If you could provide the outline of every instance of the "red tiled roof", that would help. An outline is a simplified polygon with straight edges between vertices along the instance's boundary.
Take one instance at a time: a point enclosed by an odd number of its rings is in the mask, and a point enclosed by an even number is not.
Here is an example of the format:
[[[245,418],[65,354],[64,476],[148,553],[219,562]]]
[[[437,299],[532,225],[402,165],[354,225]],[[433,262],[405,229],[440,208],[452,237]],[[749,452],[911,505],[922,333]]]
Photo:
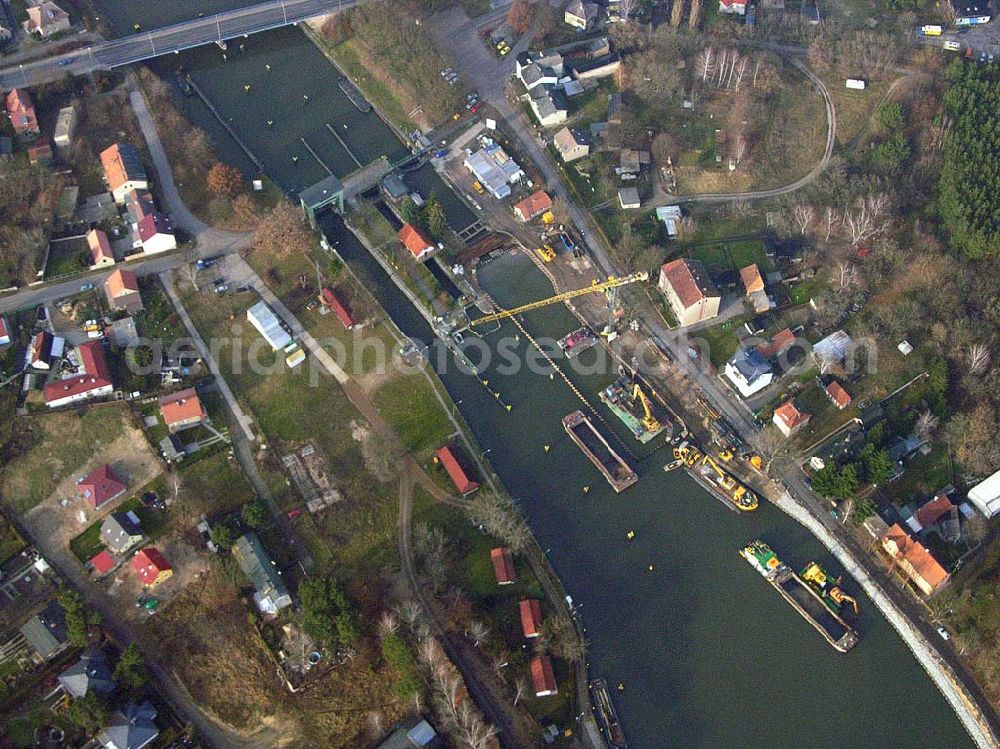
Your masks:
[[[541,609],[539,600],[535,599],[527,599],[520,601],[519,606],[520,617],[523,634],[527,638],[533,638],[538,636],[542,619]]]
[[[727,7],[737,6],[742,6],[746,5],[746,0],[720,0],[721,4]]]
[[[164,234],[173,235],[173,228],[169,218],[159,213],[154,212],[145,214],[139,221],[137,225],[138,236],[142,242],[146,242],[158,234]]]
[[[99,575],[103,575],[110,571],[114,566],[115,562],[113,558],[107,550],[103,550],[90,559],[91,566]]]
[[[445,445],[436,451],[436,456],[446,470],[460,494],[464,496],[476,490],[479,486],[478,482],[471,480],[463,469],[449,445]]]
[[[548,656],[538,656],[531,661],[530,668],[533,686],[535,690],[536,696],[543,696],[557,694],[557,687],[552,667],[551,661]]]
[[[518,214],[522,221],[527,221],[549,209],[552,205],[552,200],[545,191],[539,190],[516,204],[513,210]]]
[[[24,90],[15,88],[8,93],[6,99],[6,105],[9,116],[16,133],[35,132],[39,130],[36,114],[32,101],[28,93]]]
[[[160,411],[168,428],[175,424],[190,422],[195,419],[205,419],[207,415],[194,388],[190,388],[161,397],[159,401]]]
[[[740,275],[747,294],[764,289],[764,281],[756,264],[752,264],[740,269]]]
[[[123,493],[128,487],[118,479],[108,464],[104,464],[93,471],[78,484],[78,488],[83,498],[91,504],[94,509],[98,509],[101,505]]]
[[[61,380],[51,381],[44,386],[44,395],[46,403],[77,395],[111,385],[111,380],[100,341],[89,341],[78,345],[77,350],[81,365],[86,373]]]
[[[705,298],[719,296],[703,265],[699,261],[682,258],[670,262],[663,265],[661,271],[685,308],[689,308]]]
[[[155,547],[146,547],[135,554],[132,560],[132,566],[144,585],[152,585],[156,583],[161,573],[167,571],[172,571],[171,565]]]
[[[31,346],[32,358],[32,363],[41,362],[48,363],[51,353],[53,340],[51,334],[46,331],[41,331],[34,336]]]
[[[422,234],[419,229],[406,222],[398,232],[398,238],[411,253],[414,257],[419,259],[423,254],[433,249],[433,245]]]
[[[119,268],[112,272],[105,281],[105,286],[110,297],[117,298],[132,293],[139,293],[139,287],[135,273],[129,270]]]
[[[779,355],[794,343],[795,337],[794,333],[789,328],[785,328],[774,335],[768,343],[757,346],[756,350],[765,358],[771,358]]]
[[[957,508],[953,505],[946,495],[939,495],[927,502],[916,511],[915,516],[920,525],[926,528],[934,525],[943,517],[957,512]]]
[[[897,523],[892,526],[882,539],[883,547],[892,555],[897,558],[901,557],[931,589],[937,588],[949,577],[948,573],[937,561],[923,545],[911,538],[903,528]],[[886,542],[891,542],[899,552],[893,553]]]
[[[86,238],[95,264],[100,262],[105,259],[115,260],[113,254],[107,234],[103,230],[97,229],[88,231]]]
[[[491,550],[491,560],[493,565],[495,577],[498,584],[508,584],[516,582],[517,578],[512,556],[510,549],[503,547],[499,547]]]
[[[323,304],[330,309],[333,310],[345,328],[350,329],[354,326],[354,321],[346,307],[335,290],[329,287],[324,287],[321,291],[321,299]]]
[[[0,317],[0,338],[9,338],[9,331],[6,320],[2,317]]]
[[[774,413],[789,429],[793,429],[807,422],[810,418],[810,414],[800,411],[791,400],[790,400],[775,409]]]
[[[840,384],[836,381],[831,381],[825,389],[828,396],[839,409],[843,409],[852,402],[852,398]]]

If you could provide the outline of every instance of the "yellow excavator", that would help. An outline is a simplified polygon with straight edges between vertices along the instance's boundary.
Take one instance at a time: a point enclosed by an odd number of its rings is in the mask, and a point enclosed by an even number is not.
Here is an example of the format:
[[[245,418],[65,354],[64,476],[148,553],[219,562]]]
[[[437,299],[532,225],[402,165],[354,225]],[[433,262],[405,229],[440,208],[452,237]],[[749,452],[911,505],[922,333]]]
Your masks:
[[[838,607],[849,603],[853,608],[856,617],[859,613],[859,606],[856,599],[844,592],[839,586],[839,579],[835,581],[831,580],[823,568],[815,562],[811,562],[803,571],[802,578],[807,582],[814,584],[821,592],[825,592]]]
[[[651,433],[657,433],[661,428],[661,424],[654,416],[648,399],[638,383],[634,383],[632,398],[637,399],[641,402],[644,412],[642,423],[645,429]]]

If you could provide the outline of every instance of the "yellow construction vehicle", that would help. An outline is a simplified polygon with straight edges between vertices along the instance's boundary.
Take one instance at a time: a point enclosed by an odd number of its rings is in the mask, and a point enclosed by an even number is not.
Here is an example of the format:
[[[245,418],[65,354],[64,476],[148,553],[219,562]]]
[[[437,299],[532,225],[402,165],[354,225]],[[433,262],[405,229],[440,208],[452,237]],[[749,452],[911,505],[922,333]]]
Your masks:
[[[536,250],[537,253],[544,262],[551,262],[556,257],[556,253],[548,244],[544,244]]]
[[[611,276],[604,282],[594,281],[590,286],[566,292],[541,300],[533,302],[511,309],[493,313],[471,321],[469,326],[475,326],[514,316],[529,311],[580,296],[597,292],[602,292],[640,281],[646,281],[649,277],[648,272],[639,272],[620,278]]]
[[[555,221],[555,216],[552,211],[547,211],[541,215],[541,220],[542,224],[547,226],[553,224]]]
[[[831,580],[826,572],[818,563],[810,562],[802,572],[801,578],[813,586],[822,597],[827,598],[833,603],[838,610],[846,604],[850,604],[853,608],[855,615],[859,614],[859,606],[856,599],[844,592],[839,586],[840,579]]]
[[[762,470],[763,465],[763,461],[761,457],[754,454],[749,457],[749,464],[755,469],[759,471]]]
[[[723,449],[718,453],[718,457],[721,461],[726,462],[730,462],[734,456],[732,451],[728,449]]]
[[[644,427],[648,432],[655,433],[661,429],[661,424],[655,417],[652,412],[648,399],[638,383],[634,383],[632,397],[640,401],[644,411],[644,416],[641,421]]]

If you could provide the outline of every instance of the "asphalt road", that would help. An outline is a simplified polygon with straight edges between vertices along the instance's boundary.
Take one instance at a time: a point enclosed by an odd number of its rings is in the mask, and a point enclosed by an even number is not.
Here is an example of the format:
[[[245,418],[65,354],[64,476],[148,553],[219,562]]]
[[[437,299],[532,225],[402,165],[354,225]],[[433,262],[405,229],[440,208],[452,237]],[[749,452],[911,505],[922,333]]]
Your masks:
[[[99,70],[110,69],[218,41],[231,39],[283,26],[353,6],[358,0],[269,0],[253,6],[196,19],[149,31],[140,31],[128,37],[95,44],[86,49],[0,70],[0,88],[6,91],[15,87],[28,87],[61,79],[70,74],[83,75]]]

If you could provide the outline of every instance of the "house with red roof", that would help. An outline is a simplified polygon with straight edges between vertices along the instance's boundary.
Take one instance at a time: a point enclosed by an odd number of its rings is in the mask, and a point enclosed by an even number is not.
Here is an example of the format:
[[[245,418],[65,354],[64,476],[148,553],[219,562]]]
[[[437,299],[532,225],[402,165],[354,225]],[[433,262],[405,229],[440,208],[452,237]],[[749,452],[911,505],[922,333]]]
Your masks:
[[[775,409],[772,417],[772,421],[782,434],[786,437],[791,437],[803,427],[810,419],[811,415],[797,408],[791,399]]]
[[[536,599],[526,599],[519,602],[519,610],[522,629],[525,638],[531,639],[539,636],[542,619],[540,601]]]
[[[398,238],[415,259],[419,261],[425,260],[434,250],[434,246],[423,234],[418,228],[406,222],[398,232]]]
[[[133,245],[137,240],[141,245],[144,254],[155,254],[175,249],[177,245],[175,233],[169,217],[157,212],[152,212],[144,216],[137,224]]]
[[[663,264],[660,273],[658,287],[664,294],[679,323],[684,326],[716,317],[719,312],[721,296],[708,274],[703,264],[699,261],[682,258]]]
[[[946,494],[942,493],[936,496],[917,509],[913,517],[918,525],[918,530],[936,533],[946,542],[955,543],[961,540],[961,527],[958,508]]]
[[[105,279],[104,286],[106,298],[111,309],[117,311],[125,311],[131,314],[142,311],[144,309],[137,279],[135,273],[127,269],[117,268]]]
[[[151,546],[140,550],[133,556],[132,566],[144,587],[152,587],[171,577],[173,573],[172,567],[159,550]]]
[[[107,550],[103,550],[90,559],[90,565],[95,572],[101,577],[111,571],[115,565],[115,560]]]
[[[0,315],[0,346],[11,344],[10,330],[7,321]]]
[[[532,683],[535,691],[536,697],[550,696],[558,694],[557,686],[550,658],[544,655],[535,657],[530,664]]]
[[[450,445],[445,445],[437,450],[435,455],[437,459],[444,467],[459,493],[464,497],[478,489],[479,484],[470,478],[458,459],[453,449]]]
[[[77,357],[83,373],[59,380],[49,381],[44,388],[44,397],[47,407],[55,408],[79,401],[111,395],[114,389],[106,362],[101,341],[89,341],[76,346]]]
[[[550,209],[552,205],[552,200],[545,191],[539,190],[514,205],[513,210],[515,215],[521,223],[526,223]]]
[[[795,342],[795,335],[790,328],[785,328],[774,335],[766,344],[762,344],[756,347],[757,352],[766,359],[770,359],[784,354]]]
[[[746,11],[746,0],[719,0],[719,12],[725,14],[745,15]]]
[[[198,425],[207,420],[208,416],[194,388],[189,388],[163,396],[159,400],[160,412],[169,431],[173,433]]]
[[[92,229],[86,233],[86,238],[92,259],[91,269],[105,267],[115,264],[115,258],[107,235],[103,230],[97,229]]]
[[[45,38],[70,29],[71,21],[69,14],[54,2],[47,0],[37,0],[26,7],[27,19],[21,24],[27,35],[36,34],[40,37]]]
[[[27,155],[31,164],[46,163],[52,162],[53,154],[51,144],[47,138],[42,138],[27,148]]]
[[[91,504],[94,509],[98,509],[102,506],[123,495],[127,489],[127,485],[116,476],[110,465],[104,464],[95,469],[88,475],[78,482],[78,490],[84,500]]]
[[[918,590],[929,596],[948,582],[950,575],[922,544],[914,539],[897,522],[883,536],[881,540],[882,547],[892,559],[895,566],[906,575]]]
[[[506,585],[513,584],[517,579],[512,554],[509,548],[503,547],[498,547],[491,550],[491,561],[493,566],[496,582],[500,585]]]
[[[120,204],[124,203],[127,194],[134,190],[148,190],[148,178],[138,150],[131,143],[116,143],[101,152],[100,157],[106,181],[115,201]]]
[[[40,331],[33,338],[29,348],[29,353],[30,365],[33,369],[46,371],[51,368],[51,359],[53,343],[53,336],[47,331]]]
[[[851,403],[852,398],[846,391],[836,380],[832,380],[826,387],[825,392],[827,396],[839,410],[843,410]]]
[[[328,309],[334,312],[345,328],[349,330],[353,328],[354,322],[346,304],[337,291],[330,287],[325,287],[321,290],[320,299],[321,303]]]
[[[32,101],[26,90],[14,88],[8,93],[6,99],[7,112],[16,134],[20,136],[25,135],[34,136],[40,133],[36,112]]]

